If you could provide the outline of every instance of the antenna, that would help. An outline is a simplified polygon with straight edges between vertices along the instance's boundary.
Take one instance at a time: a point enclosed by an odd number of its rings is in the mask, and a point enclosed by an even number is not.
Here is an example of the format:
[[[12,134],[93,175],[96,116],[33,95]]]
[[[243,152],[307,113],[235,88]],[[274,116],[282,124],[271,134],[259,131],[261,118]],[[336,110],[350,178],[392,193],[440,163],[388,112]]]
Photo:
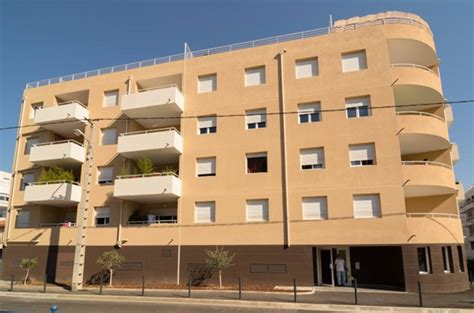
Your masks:
[[[333,21],[332,14],[330,14],[329,17],[329,27],[333,27]]]

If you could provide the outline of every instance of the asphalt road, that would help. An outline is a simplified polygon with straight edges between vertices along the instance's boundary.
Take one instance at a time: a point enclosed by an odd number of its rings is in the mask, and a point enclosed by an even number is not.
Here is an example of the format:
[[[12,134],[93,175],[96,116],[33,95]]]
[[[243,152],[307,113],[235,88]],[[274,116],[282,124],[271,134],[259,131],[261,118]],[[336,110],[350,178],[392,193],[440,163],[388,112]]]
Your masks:
[[[106,312],[115,313],[145,313],[150,312],[169,313],[167,312],[180,313],[190,312],[197,313],[210,313],[214,312],[231,313],[237,312],[242,313],[255,313],[259,312],[266,313],[274,312],[285,313],[293,313],[324,312],[322,311],[317,311],[278,309],[241,308],[220,306],[216,307],[206,305],[180,304],[133,303],[127,302],[91,301],[64,300],[54,301],[49,300],[0,297],[0,313],[11,313],[15,312],[28,313],[50,313],[49,309],[52,304],[56,304],[59,308],[58,313],[80,313],[84,312],[91,313],[102,313]]]

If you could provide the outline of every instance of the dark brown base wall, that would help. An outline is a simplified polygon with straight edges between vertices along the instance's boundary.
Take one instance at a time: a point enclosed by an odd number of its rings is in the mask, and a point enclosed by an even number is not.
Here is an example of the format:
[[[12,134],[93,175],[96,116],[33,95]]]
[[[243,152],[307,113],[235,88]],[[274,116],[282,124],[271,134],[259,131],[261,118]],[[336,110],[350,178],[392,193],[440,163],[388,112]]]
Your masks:
[[[457,246],[452,245],[453,273],[444,273],[441,245],[430,245],[432,270],[431,274],[420,274],[418,269],[417,248],[422,245],[406,245],[402,246],[358,246],[350,247],[350,255],[352,272],[361,285],[379,287],[389,286],[416,293],[419,280],[422,284],[423,292],[455,292],[467,290],[469,286],[466,263],[463,272],[460,267]],[[223,280],[224,285],[236,285],[240,276],[244,284],[291,286],[295,277],[299,286],[314,286],[316,279],[316,254],[313,255],[314,246],[295,246],[285,249],[281,246],[229,246],[225,248],[232,254],[235,253],[234,266],[224,271]],[[114,283],[140,284],[144,275],[147,283],[176,283],[178,247],[158,246],[125,246],[117,251],[127,259],[114,276]],[[50,282],[70,284],[71,280],[74,255],[74,246],[30,246],[10,245],[3,250],[3,279],[8,280],[15,274],[15,280],[21,280],[25,274],[19,267],[22,257],[38,258],[39,266],[31,272],[31,278],[41,282],[46,272]],[[186,284],[190,274],[194,283],[202,282],[217,284],[217,274],[208,279],[208,272],[203,270],[206,260],[206,249],[215,249],[215,246],[182,246],[181,250],[180,283]],[[86,248],[86,263],[84,277],[88,280],[101,271],[96,261],[103,252],[113,250],[113,247],[91,246]]]

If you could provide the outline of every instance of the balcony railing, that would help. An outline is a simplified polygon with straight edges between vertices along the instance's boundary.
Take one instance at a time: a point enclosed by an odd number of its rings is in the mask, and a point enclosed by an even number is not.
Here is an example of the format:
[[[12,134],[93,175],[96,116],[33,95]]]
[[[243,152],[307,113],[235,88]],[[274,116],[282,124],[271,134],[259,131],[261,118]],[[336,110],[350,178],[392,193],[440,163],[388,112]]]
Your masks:
[[[40,227],[64,227],[68,228],[71,227],[75,227],[76,225],[76,223],[69,222],[66,222],[62,223],[40,223]]]
[[[116,179],[121,179],[140,178],[150,177],[161,176],[173,176],[177,178],[179,178],[179,177],[176,173],[170,172],[157,172],[159,173],[140,174],[134,174],[117,176]]]
[[[61,144],[68,143],[73,143],[79,146],[83,147],[84,146],[80,143],[74,140],[68,139],[70,140],[64,140],[56,141],[41,143],[34,144],[33,146],[37,147],[40,146],[49,146]]]
[[[54,181],[38,182],[34,182],[28,183],[28,186],[43,185],[57,184],[64,183],[71,184],[75,185],[80,186],[80,183],[72,181],[66,180],[58,180]]]
[[[325,35],[332,33],[344,31],[349,31],[367,27],[390,24],[399,24],[410,25],[427,30],[431,34],[430,29],[424,24],[414,19],[406,17],[387,17],[372,20],[367,22],[353,23],[341,26],[319,28],[306,31],[277,36],[261,39],[233,44],[191,52],[182,53],[169,56],[141,61],[120,65],[98,69],[85,72],[67,75],[34,82],[27,83],[25,89],[34,88],[71,81],[102,75],[161,64],[179,61],[189,58],[205,56],[234,51],[268,45],[295,40],[308,38]]]
[[[409,217],[421,217],[442,218],[450,218],[459,219],[459,215],[455,214],[447,213],[433,213],[429,212],[423,213],[424,212],[420,212],[418,213],[407,213],[406,216]]]
[[[156,133],[160,132],[173,131],[177,132],[179,135],[180,133],[176,128],[172,127],[167,127],[169,128],[163,128],[147,130],[137,131],[133,132],[121,133],[120,136],[126,136],[142,134]]]
[[[445,164],[440,162],[428,161],[402,161],[402,165],[426,165],[437,166],[446,168],[451,169],[451,166]]]
[[[174,84],[170,84],[168,85],[152,87],[144,89],[139,89],[138,92],[141,93],[156,90],[169,88],[173,87],[177,89],[181,92],[181,88],[178,85]]]
[[[392,66],[390,67],[405,67],[416,68],[424,70],[432,73],[437,76],[438,76],[438,73],[435,71],[427,67],[420,65],[416,64],[404,63],[395,63],[390,65]]]
[[[430,113],[426,112],[416,111],[401,111],[396,113],[398,115],[412,115],[425,116],[435,118],[441,121],[445,122],[444,118],[441,117],[435,114]]]
[[[128,221],[127,224],[130,225],[143,225],[160,224],[177,224],[177,220],[176,219],[173,219],[169,220],[157,220],[152,222],[146,221]]]

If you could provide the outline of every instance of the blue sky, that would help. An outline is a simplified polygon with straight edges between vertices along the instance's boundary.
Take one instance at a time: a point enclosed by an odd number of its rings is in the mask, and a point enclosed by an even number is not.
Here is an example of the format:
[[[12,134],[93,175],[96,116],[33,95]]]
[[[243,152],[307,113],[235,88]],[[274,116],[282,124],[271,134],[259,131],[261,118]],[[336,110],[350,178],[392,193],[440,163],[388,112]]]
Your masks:
[[[391,10],[401,10],[418,14],[428,21],[434,34],[441,65],[441,71],[445,96],[449,100],[473,99],[473,74],[474,70],[473,53],[473,2],[469,0],[459,1],[309,1],[291,0],[281,1],[218,1],[174,1],[114,0],[54,1],[0,0],[0,127],[17,125],[21,96],[26,82],[162,56],[181,53],[186,40],[194,50],[327,26],[330,13],[336,19]],[[467,186],[474,183],[474,104],[453,105],[455,121],[451,129],[451,140],[457,143],[460,149],[461,159],[456,166],[456,177]],[[10,171],[15,141],[16,131],[0,131],[0,170]]]

